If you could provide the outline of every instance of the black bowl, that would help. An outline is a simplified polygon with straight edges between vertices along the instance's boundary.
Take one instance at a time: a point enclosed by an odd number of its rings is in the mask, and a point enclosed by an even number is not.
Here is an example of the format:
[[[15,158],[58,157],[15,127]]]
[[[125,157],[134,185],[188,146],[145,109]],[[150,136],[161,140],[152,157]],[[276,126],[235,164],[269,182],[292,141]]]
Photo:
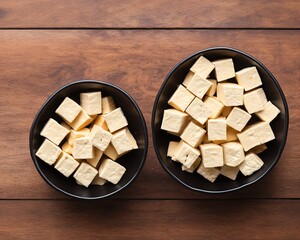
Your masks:
[[[126,187],[135,179],[142,168],[147,155],[148,143],[147,129],[145,121],[141,111],[135,101],[123,90],[111,84],[103,82],[90,80],[82,80],[64,86],[49,97],[38,112],[32,124],[29,142],[31,156],[39,173],[47,183],[55,189],[72,197],[84,199],[98,199],[107,197],[118,192]],[[52,166],[50,166],[36,157],[35,154],[45,138],[39,135],[43,127],[50,117],[60,122],[63,120],[54,112],[63,100],[67,96],[76,101],[79,102],[79,94],[82,92],[87,92],[91,91],[101,91],[103,96],[112,96],[117,106],[121,107],[128,121],[128,127],[137,141],[139,148],[119,158],[117,161],[126,168],[126,171],[119,183],[115,185],[108,183],[102,186],[94,186],[92,185],[87,188],[77,185],[73,177],[67,178],[60,173]]]
[[[192,55],[183,60],[172,69],[165,79],[158,93],[153,107],[152,118],[152,130],[153,142],[156,153],[159,160],[164,169],[173,177],[185,186],[193,190],[210,193],[222,193],[237,190],[256,182],[268,173],[277,162],[280,157],[285,145],[287,136],[289,119],[287,102],[283,93],[276,79],[263,64],[253,57],[241,51],[235,49],[222,47],[216,47],[203,50]],[[167,150],[169,141],[179,139],[160,129],[164,110],[171,107],[166,103],[177,88],[178,85],[181,84],[190,68],[201,55],[202,55],[211,61],[224,58],[232,58],[235,66],[235,70],[238,71],[245,67],[256,66],[263,83],[263,88],[268,99],[274,103],[282,112],[271,122],[271,126],[274,132],[276,139],[266,144],[268,148],[260,156],[264,163],[262,168],[250,176],[245,177],[240,172],[235,182],[220,175],[215,182],[211,183],[196,173],[190,174],[181,170],[181,166],[170,159],[167,155]]]

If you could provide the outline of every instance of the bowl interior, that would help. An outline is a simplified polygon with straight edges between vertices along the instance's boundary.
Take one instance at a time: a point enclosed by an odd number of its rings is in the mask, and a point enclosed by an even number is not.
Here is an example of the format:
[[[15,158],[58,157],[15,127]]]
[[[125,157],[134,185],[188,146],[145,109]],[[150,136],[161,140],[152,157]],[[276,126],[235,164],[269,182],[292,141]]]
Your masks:
[[[68,85],[62,88],[55,93],[47,100],[38,113],[32,125],[30,137],[30,149],[32,158],[39,172],[46,181],[55,188],[69,195],[76,197],[89,199],[106,197],[122,189],[130,183],[136,176],[142,167],[146,157],[148,144],[147,135],[147,130],[144,119],[140,110],[137,105],[129,95],[122,90],[110,84],[96,81],[80,81]],[[74,177],[67,178],[52,167],[36,157],[35,154],[45,138],[40,135],[41,130],[48,120],[49,118],[53,118],[59,122],[63,120],[54,112],[63,100],[67,96],[79,103],[79,94],[83,92],[91,92],[93,91],[101,91],[103,96],[112,96],[117,106],[121,107],[128,121],[128,127],[137,141],[139,148],[119,158],[117,161],[127,169],[124,175],[117,185],[115,185],[108,183],[103,186],[94,186],[90,185],[88,189],[75,183]]]
[[[277,81],[267,69],[262,64],[252,57],[238,50],[225,48],[214,48],[201,51],[187,58],[177,65],[169,74],[166,78],[158,94],[153,108],[152,123],[152,130],[154,145],[157,156],[165,170],[171,174],[177,180],[193,190],[216,193],[230,191],[243,187],[252,183],[264,176],[278,160],[284,147],[286,139],[288,126],[288,110],[286,101]],[[166,155],[169,141],[174,140],[179,140],[179,138],[175,137],[160,129],[162,121],[163,113],[165,109],[171,108],[167,103],[168,100],[176,90],[178,85],[181,84],[190,68],[199,57],[201,54],[211,61],[224,58],[232,58],[235,66],[235,70],[238,71],[246,67],[255,66],[260,74],[263,84],[263,88],[266,94],[267,98],[279,108],[281,112],[271,123],[276,139],[266,144],[268,149],[259,155],[264,162],[263,168],[246,178],[240,172],[235,182],[220,175],[215,182],[211,183],[198,174],[192,174],[182,171],[180,164],[173,161]]]

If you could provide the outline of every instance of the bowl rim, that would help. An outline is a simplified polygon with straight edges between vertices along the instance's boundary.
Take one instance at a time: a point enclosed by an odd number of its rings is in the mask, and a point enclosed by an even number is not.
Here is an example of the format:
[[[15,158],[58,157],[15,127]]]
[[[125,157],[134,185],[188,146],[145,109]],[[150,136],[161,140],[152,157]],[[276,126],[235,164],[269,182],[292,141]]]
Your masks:
[[[216,194],[227,193],[241,189],[251,185],[260,180],[276,165],[280,158],[282,153],[285,146],[288,133],[289,121],[289,116],[288,105],[284,94],[277,80],[269,70],[257,59],[249,54],[237,49],[230,47],[221,47],[212,47],[201,50],[194,53],[188,56],[175,65],[170,71],[165,78],[156,96],[153,107],[152,112],[151,126],[152,132],[152,139],[154,148],[158,159],[163,168],[168,173],[175,179],[189,189],[194,191],[212,194]],[[163,161],[158,149],[158,147],[155,140],[157,136],[154,130],[154,122],[158,101],[170,77],[179,66],[185,62],[198,55],[212,51],[216,50],[222,50],[231,51],[242,55],[250,59],[258,64],[270,77],[273,81],[281,97],[283,103],[285,116],[284,123],[284,134],[282,144],[281,142],[280,147],[275,159],[268,169],[261,175],[252,181],[243,185],[229,189],[223,190],[209,190],[198,188],[193,187],[187,183],[183,181],[170,171]]]
[[[88,200],[94,200],[106,198],[111,196],[122,190],[128,186],[136,179],[140,172],[145,162],[147,156],[148,146],[148,135],[147,126],[143,114],[135,100],[124,90],[117,86],[113,84],[106,82],[98,80],[78,80],[73,82],[66,84],[61,87],[49,96],[40,108],[35,116],[30,129],[29,140],[29,144],[31,159],[32,159],[37,170],[40,175],[44,180],[46,182],[53,188],[66,195],[72,197],[79,199]],[[141,160],[138,168],[136,172],[130,180],[126,184],[114,191],[110,193],[100,196],[95,197],[91,197],[81,196],[67,192],[57,186],[50,181],[44,174],[40,168],[38,163],[32,146],[33,142],[33,134],[37,121],[40,116],[42,111],[51,101],[58,93],[67,88],[73,85],[81,84],[82,83],[90,83],[104,85],[115,89],[125,95],[130,101],[134,107],[137,111],[142,123],[144,139],[145,141],[145,146]]]

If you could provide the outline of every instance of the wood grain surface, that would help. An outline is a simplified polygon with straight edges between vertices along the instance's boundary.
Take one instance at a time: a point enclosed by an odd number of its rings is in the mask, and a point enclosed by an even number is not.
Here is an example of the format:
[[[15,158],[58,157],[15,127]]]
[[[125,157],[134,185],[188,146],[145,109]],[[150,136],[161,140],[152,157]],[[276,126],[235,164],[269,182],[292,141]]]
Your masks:
[[[32,0],[2,0],[0,3],[0,27],[7,28],[300,28],[300,18],[299,14],[300,2],[296,0],[275,0],[271,1],[265,0],[244,1],[240,0],[230,0],[226,1],[212,0],[203,1],[193,0],[182,1],[180,0],[153,0],[149,1],[139,0],[111,0],[107,1],[101,0],[44,0],[40,1]]]
[[[133,0],[124,1],[82,0],[15,0],[1,0],[0,6],[0,156],[2,163],[0,167],[0,239],[119,239],[296,239],[300,239],[300,147],[300,112],[299,108],[300,76],[300,1],[295,0],[279,1],[256,0],[252,1],[231,0],[225,1],[210,0],[204,1],[155,0],[151,1]],[[175,64],[194,52],[213,46],[225,46],[237,48],[259,59],[276,77],[287,98],[290,116],[289,133],[286,146],[279,162],[269,174],[256,184],[233,193],[212,195],[194,192],[185,188],[165,172],[156,157],[153,147],[151,133],[151,113],[155,97],[165,77]],[[145,117],[149,134],[149,150],[145,165],[135,182],[114,197],[98,201],[80,201],[69,198],[49,187],[37,173],[29,153],[29,131],[36,112],[48,97],[63,85],[81,79],[93,79],[105,81],[115,84],[127,91],[138,103]]]
[[[252,239],[300,239],[299,229],[300,221],[299,213],[300,209],[300,201],[276,200],[258,200],[254,201],[246,200],[191,200],[181,201],[167,200],[163,201],[155,200],[148,201],[130,200],[110,200],[96,202],[59,200],[53,201],[38,201],[3,201],[0,214],[0,235],[6,239],[121,239],[142,239]]]

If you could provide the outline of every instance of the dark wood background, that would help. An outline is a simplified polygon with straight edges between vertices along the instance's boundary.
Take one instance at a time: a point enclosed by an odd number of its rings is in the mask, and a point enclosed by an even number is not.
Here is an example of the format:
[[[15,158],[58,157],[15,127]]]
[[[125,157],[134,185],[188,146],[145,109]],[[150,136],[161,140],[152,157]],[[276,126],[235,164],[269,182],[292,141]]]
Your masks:
[[[300,2],[296,0],[278,1],[242,1],[234,0],[224,1],[212,0],[204,1],[154,0],[150,1],[134,0],[127,1],[59,0],[48,1],[20,0],[15,1],[1,0],[0,5],[0,166],[0,239],[86,239],[90,238],[119,239],[260,239],[300,239],[300,113],[299,109],[300,75]],[[153,149],[150,124],[152,107],[157,92],[166,75],[177,62],[196,51],[212,46],[228,46],[242,50],[261,60],[277,78],[286,96],[290,112],[290,126],[286,147],[279,162],[269,175],[256,184],[234,193],[215,195],[202,194],[188,190],[171,178],[160,166]],[[50,94],[65,84],[80,79],[94,79],[106,81],[116,84],[133,96],[143,111],[148,126],[150,145],[147,159],[141,173],[134,183],[114,197],[99,201],[84,201],[74,200],[56,192],[46,184],[38,174],[29,155],[28,139],[30,126],[37,111]]]

